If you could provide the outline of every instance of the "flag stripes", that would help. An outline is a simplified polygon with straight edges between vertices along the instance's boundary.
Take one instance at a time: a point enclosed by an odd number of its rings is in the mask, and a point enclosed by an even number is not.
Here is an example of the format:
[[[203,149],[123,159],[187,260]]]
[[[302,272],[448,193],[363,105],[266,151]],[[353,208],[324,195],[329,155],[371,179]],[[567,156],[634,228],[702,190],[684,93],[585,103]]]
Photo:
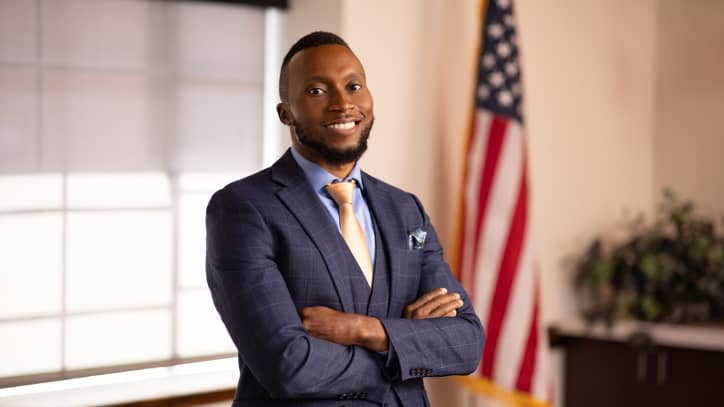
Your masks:
[[[546,369],[547,342],[541,327],[541,297],[531,240],[530,221],[528,163],[521,110],[522,96],[516,36],[510,0],[491,0],[485,7],[476,98],[476,108],[472,117],[465,155],[458,248],[458,277],[468,292],[485,328],[486,339],[480,364],[474,375],[487,384],[473,386],[478,389],[496,389],[495,394],[507,394],[507,399],[526,393],[527,405],[549,399]]]

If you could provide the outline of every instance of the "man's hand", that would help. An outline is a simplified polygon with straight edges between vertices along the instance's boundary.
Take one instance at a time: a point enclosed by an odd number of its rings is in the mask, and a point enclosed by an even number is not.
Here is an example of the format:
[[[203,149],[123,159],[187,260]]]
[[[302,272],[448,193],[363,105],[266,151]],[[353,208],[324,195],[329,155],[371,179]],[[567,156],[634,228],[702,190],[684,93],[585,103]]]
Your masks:
[[[458,293],[447,293],[447,289],[443,288],[438,288],[425,294],[412,303],[407,306],[404,311],[404,317],[412,319],[420,319],[442,317],[455,317],[457,314],[457,309],[462,307],[463,303]]]
[[[302,309],[301,316],[304,327],[308,334],[321,339],[344,345],[358,345],[379,353],[388,349],[388,338],[379,319],[357,314],[340,312],[324,306],[315,306]]]

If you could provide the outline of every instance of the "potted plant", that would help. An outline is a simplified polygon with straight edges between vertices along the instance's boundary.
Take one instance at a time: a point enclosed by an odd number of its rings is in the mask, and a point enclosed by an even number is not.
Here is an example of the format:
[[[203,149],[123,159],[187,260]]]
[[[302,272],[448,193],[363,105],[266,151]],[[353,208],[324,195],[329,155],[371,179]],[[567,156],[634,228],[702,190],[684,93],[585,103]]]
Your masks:
[[[680,201],[672,191],[667,190],[653,223],[647,224],[640,220],[632,224],[630,237],[606,250],[600,238],[594,240],[580,259],[575,263],[575,283],[582,301],[583,316],[587,321],[603,320],[610,324],[616,319],[631,318],[652,322],[686,323],[722,321],[724,317],[724,237],[717,233],[714,222],[709,218],[696,214],[694,204],[689,201]]]

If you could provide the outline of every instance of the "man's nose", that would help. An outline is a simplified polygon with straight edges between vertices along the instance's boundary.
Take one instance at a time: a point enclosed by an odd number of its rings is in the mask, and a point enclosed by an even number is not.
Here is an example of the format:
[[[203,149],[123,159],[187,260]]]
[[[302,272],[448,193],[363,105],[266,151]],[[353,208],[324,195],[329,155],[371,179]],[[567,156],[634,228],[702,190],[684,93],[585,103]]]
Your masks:
[[[349,95],[342,90],[336,90],[332,92],[329,108],[329,110],[336,111],[345,111],[350,109],[354,106]]]

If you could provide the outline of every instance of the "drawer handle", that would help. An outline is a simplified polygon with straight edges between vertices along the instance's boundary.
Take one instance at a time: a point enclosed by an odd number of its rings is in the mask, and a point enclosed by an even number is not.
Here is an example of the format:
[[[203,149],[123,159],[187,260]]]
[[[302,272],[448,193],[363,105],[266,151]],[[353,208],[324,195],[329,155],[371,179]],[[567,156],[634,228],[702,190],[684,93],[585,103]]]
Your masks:
[[[637,382],[641,383],[646,380],[647,372],[647,362],[648,356],[647,352],[639,351],[637,359],[637,370],[636,372]]]
[[[657,359],[657,385],[664,385],[667,380],[667,356],[666,352],[659,352]]]

